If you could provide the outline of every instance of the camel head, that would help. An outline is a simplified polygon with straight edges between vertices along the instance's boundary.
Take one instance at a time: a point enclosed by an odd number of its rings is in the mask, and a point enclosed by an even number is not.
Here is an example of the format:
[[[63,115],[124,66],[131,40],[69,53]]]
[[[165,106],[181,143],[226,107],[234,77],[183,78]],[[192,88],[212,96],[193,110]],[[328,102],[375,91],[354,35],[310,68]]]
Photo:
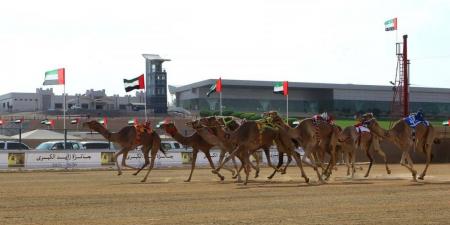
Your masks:
[[[384,130],[379,124],[376,119],[376,118],[373,117],[368,119],[363,116],[363,124],[372,132],[381,137],[388,137],[390,136],[389,132]]]
[[[270,111],[268,112],[264,112],[263,114],[263,118],[270,118],[272,122],[279,125],[284,124],[284,121],[279,115],[276,111]]]
[[[102,125],[97,121],[95,120],[90,120],[92,121],[84,122],[82,125],[83,128],[88,128],[92,130],[99,130],[97,129],[104,126]]]
[[[198,129],[203,127],[201,124],[199,120],[196,120],[192,121],[186,122],[186,126],[190,127],[194,129]]]
[[[201,126],[202,125],[206,127],[221,127],[225,125],[223,124],[221,124],[220,119],[217,119],[216,117],[210,116],[212,117],[207,117],[200,119]]]
[[[174,123],[175,122],[169,121],[165,121],[159,125],[160,128],[164,130],[165,130],[165,132],[172,136],[174,136],[178,131]]]

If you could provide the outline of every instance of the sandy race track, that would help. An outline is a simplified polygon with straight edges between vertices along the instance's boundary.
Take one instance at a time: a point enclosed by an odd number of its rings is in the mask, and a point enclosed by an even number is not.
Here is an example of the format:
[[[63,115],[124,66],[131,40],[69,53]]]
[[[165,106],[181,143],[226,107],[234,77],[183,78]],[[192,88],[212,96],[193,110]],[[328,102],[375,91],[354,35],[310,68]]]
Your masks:
[[[351,180],[345,176],[343,167],[333,174],[331,181],[323,185],[306,184],[298,175],[300,171],[294,167],[288,168],[288,174],[276,176],[272,181],[267,181],[265,177],[272,171],[266,168],[262,170],[260,178],[254,179],[246,186],[234,183],[228,172],[222,171],[226,178],[225,182],[219,182],[209,169],[196,169],[191,183],[182,182],[189,174],[189,169],[164,169],[152,171],[147,183],[140,183],[143,173],[133,177],[130,171],[125,171],[124,176],[117,176],[115,171],[5,172],[0,173],[0,224],[281,224],[450,224],[450,164],[431,165],[426,181],[412,183],[406,169],[396,165],[390,166],[394,174],[386,176],[383,165],[375,165],[369,179],[361,178],[362,172],[358,170],[358,178]],[[315,181],[312,170],[308,168],[307,172],[311,179]],[[417,169],[421,171],[424,165],[418,165]]]

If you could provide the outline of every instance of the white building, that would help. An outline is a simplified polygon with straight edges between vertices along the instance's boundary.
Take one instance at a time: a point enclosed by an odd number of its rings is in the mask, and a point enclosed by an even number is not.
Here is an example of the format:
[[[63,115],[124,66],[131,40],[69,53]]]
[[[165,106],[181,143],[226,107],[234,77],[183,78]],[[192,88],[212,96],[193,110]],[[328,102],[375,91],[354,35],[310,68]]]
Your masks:
[[[71,110],[84,110],[88,111],[95,110],[106,110],[110,111],[114,110],[127,111],[144,104],[145,100],[145,93],[141,91],[136,92],[134,96],[129,95],[121,96],[117,95],[107,96],[104,89],[102,90],[97,90],[89,89],[84,94],[66,95],[66,109]],[[59,111],[63,109],[63,95],[55,95],[52,88],[46,89],[38,88],[35,93],[25,93],[13,92],[2,95],[0,95],[0,112],[23,112],[44,111],[42,112],[51,111]]]

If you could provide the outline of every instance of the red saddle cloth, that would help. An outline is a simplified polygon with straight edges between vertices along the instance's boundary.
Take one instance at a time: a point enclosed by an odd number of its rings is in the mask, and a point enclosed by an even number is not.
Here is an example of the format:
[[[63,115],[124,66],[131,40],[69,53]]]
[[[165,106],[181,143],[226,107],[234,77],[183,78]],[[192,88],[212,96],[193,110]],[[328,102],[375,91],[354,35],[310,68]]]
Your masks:
[[[141,138],[144,133],[146,133],[151,134],[153,131],[151,127],[151,123],[147,121],[148,122],[142,123],[137,123],[134,125],[136,132],[136,138],[135,143],[139,145],[141,144]]]

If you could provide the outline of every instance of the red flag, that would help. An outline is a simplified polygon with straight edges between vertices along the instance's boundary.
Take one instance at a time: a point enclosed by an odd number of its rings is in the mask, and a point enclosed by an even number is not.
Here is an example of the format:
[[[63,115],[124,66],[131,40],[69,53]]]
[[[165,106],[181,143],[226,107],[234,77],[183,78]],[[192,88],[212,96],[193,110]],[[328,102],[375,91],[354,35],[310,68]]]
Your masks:
[[[283,82],[283,95],[286,96],[288,95],[288,81],[284,81],[286,82]]]
[[[54,121],[53,119],[49,121],[49,124],[53,129],[55,125],[55,119]]]
[[[2,126],[4,122],[2,121],[4,120],[0,119],[0,126]]]
[[[220,77],[216,82],[216,92],[220,93],[222,90],[222,82]]]
[[[107,127],[108,120],[107,117],[104,117],[103,120],[105,128],[106,127]]]

